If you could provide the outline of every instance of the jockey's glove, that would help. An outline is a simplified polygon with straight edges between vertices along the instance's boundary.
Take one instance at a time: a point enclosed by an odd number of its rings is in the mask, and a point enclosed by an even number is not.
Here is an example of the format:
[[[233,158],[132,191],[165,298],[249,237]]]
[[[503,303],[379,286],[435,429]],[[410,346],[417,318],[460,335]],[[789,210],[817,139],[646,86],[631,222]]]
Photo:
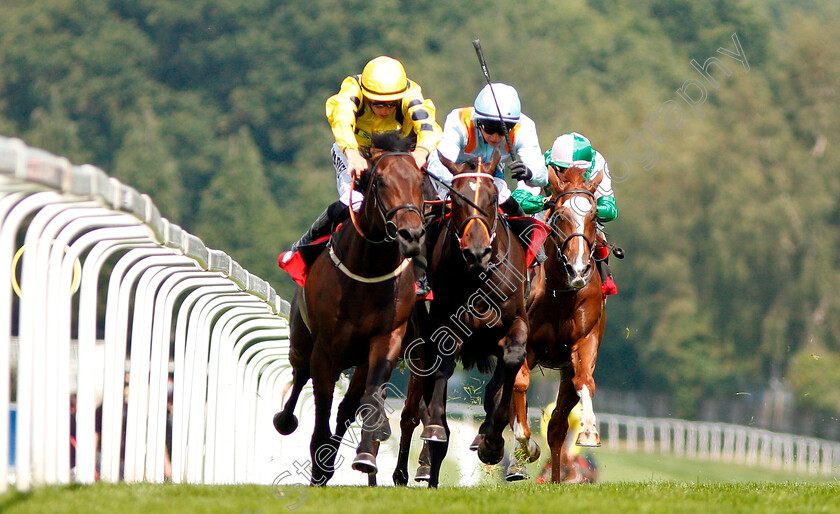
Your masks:
[[[518,181],[521,180],[525,181],[532,178],[532,173],[522,161],[517,159],[510,162],[508,167],[512,178]]]

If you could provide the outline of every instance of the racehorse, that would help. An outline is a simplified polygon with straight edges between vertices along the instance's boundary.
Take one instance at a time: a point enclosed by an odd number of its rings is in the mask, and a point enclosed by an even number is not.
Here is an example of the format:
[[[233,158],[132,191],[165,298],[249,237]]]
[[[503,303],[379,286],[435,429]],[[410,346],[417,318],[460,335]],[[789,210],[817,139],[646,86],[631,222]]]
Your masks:
[[[604,331],[606,298],[602,293],[602,283],[593,258],[597,212],[594,194],[601,180],[601,174],[586,181],[584,169],[569,168],[562,172],[550,171],[549,178],[553,193],[546,219],[550,232],[545,243],[547,261],[537,269],[528,302],[528,313],[530,324],[526,363],[517,375],[514,394],[514,411],[511,422],[520,450],[515,452],[505,478],[512,480],[528,478],[523,459],[535,459],[540,449],[530,439],[528,423],[526,394],[530,380],[530,372],[537,364],[562,370],[556,405],[548,424],[548,441],[551,451],[551,465],[552,481],[560,481],[562,463],[566,461],[563,443],[569,430],[568,415],[579,400],[582,404],[581,431],[576,442],[579,446],[595,447],[601,445],[591,398],[596,390],[593,375],[598,351]]]
[[[450,215],[430,254],[428,271],[434,299],[430,309],[430,328],[423,338],[423,357],[427,367],[417,374],[423,376],[423,395],[427,408],[428,421],[420,437],[428,442],[431,463],[429,486],[437,488],[441,464],[448,448],[449,429],[445,415],[448,378],[454,373],[456,356],[467,369],[476,366],[483,372],[489,372],[494,360],[498,360],[493,377],[485,393],[485,410],[487,414],[476,441],[479,459],[486,463],[495,464],[502,460],[504,449],[503,431],[508,422],[514,378],[524,361],[528,327],[524,295],[526,268],[526,252],[498,211],[498,194],[492,174],[501,158],[497,148],[490,163],[470,162],[455,164],[441,157],[441,162],[453,173]]]
[[[423,176],[409,151],[413,143],[393,132],[373,135],[368,169],[359,182],[364,195],[358,215],[350,211],[352,223],[346,223],[333,234],[326,248],[310,266],[305,285],[296,292],[291,305],[290,326],[290,361],[293,368],[293,387],[283,410],[274,416],[274,426],[283,436],[292,433],[299,423],[293,413],[302,388],[312,378],[315,403],[315,426],[310,445],[313,485],[324,485],[333,476],[335,457],[342,436],[357,414],[363,412],[362,434],[352,468],[368,474],[376,473],[376,446],[391,435],[385,414],[381,386],[388,380],[401,351],[402,343],[415,299],[415,275],[411,260],[420,254],[425,233],[421,208]],[[335,436],[330,433],[329,420],[335,384],[341,372],[352,367],[356,368],[346,399],[340,406]]]

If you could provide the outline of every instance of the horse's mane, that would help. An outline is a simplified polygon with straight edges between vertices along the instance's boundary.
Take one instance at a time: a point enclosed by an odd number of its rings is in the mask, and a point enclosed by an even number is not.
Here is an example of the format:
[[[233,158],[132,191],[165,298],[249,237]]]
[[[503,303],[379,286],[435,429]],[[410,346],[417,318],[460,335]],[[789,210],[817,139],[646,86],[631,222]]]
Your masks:
[[[478,158],[473,156],[468,156],[464,162],[463,163],[463,164],[467,164],[469,166],[470,170],[476,170],[478,166]]]
[[[375,133],[371,135],[372,147],[387,151],[400,152],[409,152],[415,148],[416,139],[403,137],[399,131],[395,130],[393,131]]]

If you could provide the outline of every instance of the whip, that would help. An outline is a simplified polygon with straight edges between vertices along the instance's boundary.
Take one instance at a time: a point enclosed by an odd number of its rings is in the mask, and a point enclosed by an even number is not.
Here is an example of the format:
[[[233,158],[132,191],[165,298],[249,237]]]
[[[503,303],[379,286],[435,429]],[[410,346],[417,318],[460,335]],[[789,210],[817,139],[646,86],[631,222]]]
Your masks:
[[[503,133],[507,146],[510,150],[510,153],[513,160],[518,160],[518,156],[510,140],[509,134],[494,91],[492,87],[490,75],[481,46],[480,40],[478,38],[472,42],[476,52],[479,62],[488,85],[489,85],[502,127]]]

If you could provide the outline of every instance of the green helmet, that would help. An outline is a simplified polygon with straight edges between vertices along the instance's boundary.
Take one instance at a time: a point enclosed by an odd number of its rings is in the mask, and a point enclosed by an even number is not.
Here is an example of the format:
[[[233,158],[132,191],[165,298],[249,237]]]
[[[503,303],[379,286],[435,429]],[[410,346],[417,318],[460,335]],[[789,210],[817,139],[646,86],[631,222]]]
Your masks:
[[[588,139],[582,135],[576,132],[570,132],[557,137],[550,149],[544,153],[546,166],[552,165],[565,168],[575,167],[586,169],[590,169],[594,163],[594,152]]]

